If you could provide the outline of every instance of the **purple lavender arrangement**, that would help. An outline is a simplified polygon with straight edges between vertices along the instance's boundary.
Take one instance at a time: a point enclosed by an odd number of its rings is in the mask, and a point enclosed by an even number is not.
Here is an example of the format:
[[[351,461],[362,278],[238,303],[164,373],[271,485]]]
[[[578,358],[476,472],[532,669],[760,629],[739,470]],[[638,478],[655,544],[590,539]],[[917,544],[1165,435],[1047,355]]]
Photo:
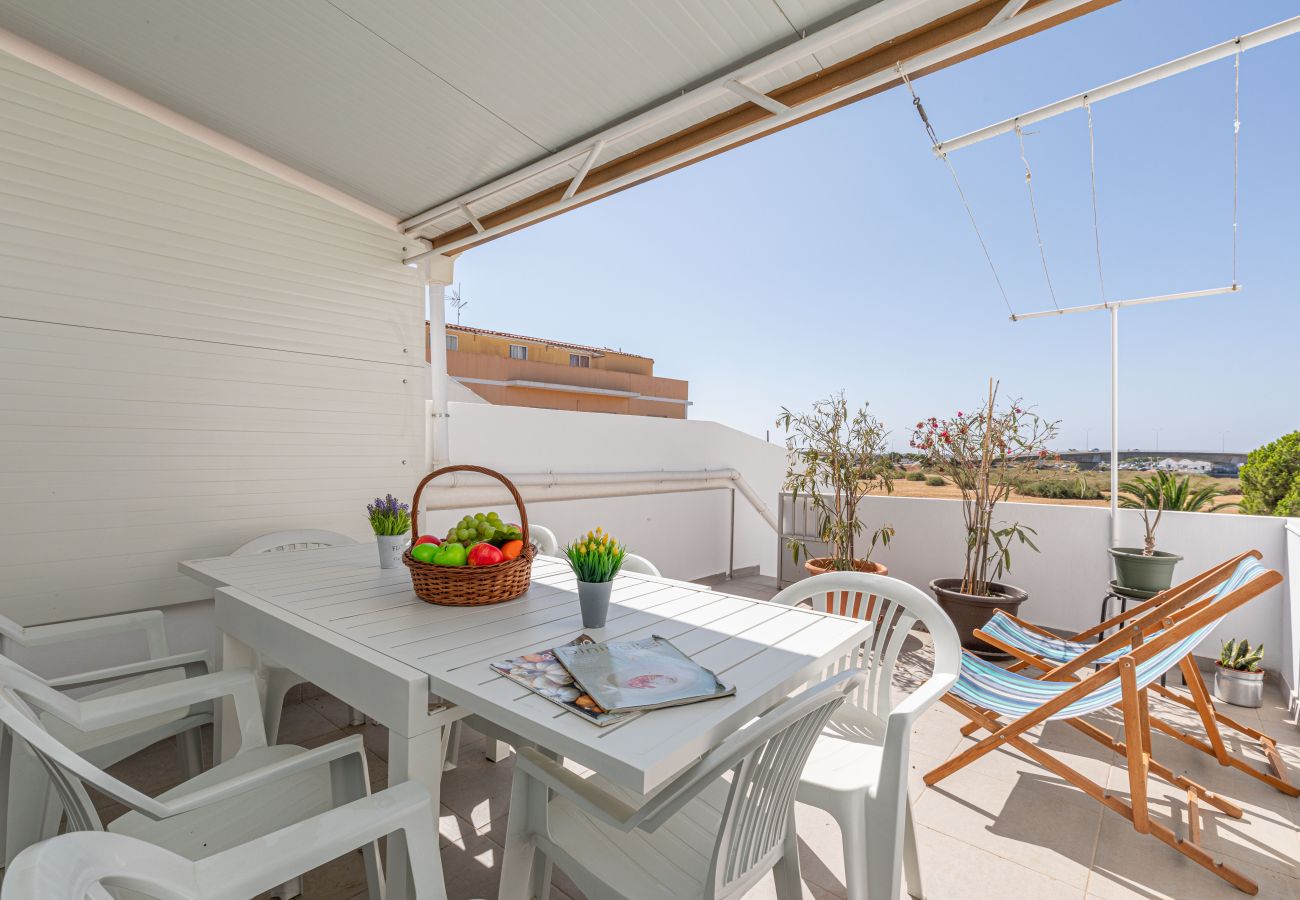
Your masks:
[[[411,523],[408,504],[399,501],[389,493],[384,499],[377,498],[366,507],[372,529],[376,535],[387,536],[403,535],[410,531]]]

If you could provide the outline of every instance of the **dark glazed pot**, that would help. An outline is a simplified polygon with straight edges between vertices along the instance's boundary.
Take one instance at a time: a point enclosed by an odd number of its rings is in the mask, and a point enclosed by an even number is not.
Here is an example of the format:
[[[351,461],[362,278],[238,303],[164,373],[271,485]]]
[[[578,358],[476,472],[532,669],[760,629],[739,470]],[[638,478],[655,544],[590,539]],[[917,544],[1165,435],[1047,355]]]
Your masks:
[[[942,578],[931,581],[929,585],[939,604],[953,622],[961,640],[962,647],[986,658],[1008,658],[1006,654],[973,636],[973,632],[987,623],[996,611],[1001,610],[1014,615],[1028,598],[1028,593],[1018,587],[990,581],[991,595],[986,597],[961,592],[962,578]]]

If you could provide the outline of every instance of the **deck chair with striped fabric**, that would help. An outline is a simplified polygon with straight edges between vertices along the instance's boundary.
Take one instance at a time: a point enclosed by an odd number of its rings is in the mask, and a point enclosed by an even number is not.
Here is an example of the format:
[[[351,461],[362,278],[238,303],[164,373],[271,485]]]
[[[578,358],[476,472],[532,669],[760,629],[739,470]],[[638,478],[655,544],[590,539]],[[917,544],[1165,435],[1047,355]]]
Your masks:
[[[1164,599],[1141,615],[1141,607],[1103,623],[1106,630],[1122,627],[1126,630],[1110,639],[1112,650],[1100,645],[1083,643],[1095,630],[1065,640],[1000,611],[978,631],[977,636],[1016,658],[1013,670],[1038,669],[1037,677],[1063,680],[1086,666],[1110,663],[1128,651],[1133,629],[1140,629],[1146,640],[1159,631],[1164,617],[1174,615],[1193,598],[1203,599],[1208,587],[1212,597],[1233,590],[1249,562],[1263,556],[1253,549],[1161,594]],[[1218,712],[1194,658],[1190,654],[1178,662],[1188,693],[1153,683],[1149,689],[1165,699],[1197,712],[1205,737],[1187,732],[1155,716],[1150,716],[1151,727],[1216,759],[1220,765],[1239,770],[1290,796],[1300,796],[1300,787],[1291,781],[1273,737]],[[1265,770],[1229,750],[1220,725],[1256,742],[1272,771]],[[980,729],[973,722],[962,729],[967,736]]]
[[[1165,618],[1164,627],[1148,639],[1136,630],[1129,651],[1075,680],[1040,679],[1008,670],[964,651],[959,679],[942,701],[991,733],[924,776],[925,784],[933,785],[995,749],[1011,746],[1130,821],[1137,833],[1150,834],[1244,892],[1256,894],[1259,886],[1243,873],[1215,859],[1200,844],[1199,803],[1203,801],[1234,818],[1242,817],[1242,809],[1153,759],[1146,692],[1164,672],[1184,659],[1230,612],[1282,581],[1281,575],[1252,559],[1243,560],[1224,589]],[[1130,796],[1127,802],[1025,738],[1028,730],[1049,721],[1063,721],[1127,757]],[[1188,822],[1186,839],[1149,815],[1146,783],[1152,774],[1188,792]],[[1117,706],[1123,713],[1125,742],[1119,742],[1081,717]],[[1004,724],[986,714],[986,710],[1012,719]]]

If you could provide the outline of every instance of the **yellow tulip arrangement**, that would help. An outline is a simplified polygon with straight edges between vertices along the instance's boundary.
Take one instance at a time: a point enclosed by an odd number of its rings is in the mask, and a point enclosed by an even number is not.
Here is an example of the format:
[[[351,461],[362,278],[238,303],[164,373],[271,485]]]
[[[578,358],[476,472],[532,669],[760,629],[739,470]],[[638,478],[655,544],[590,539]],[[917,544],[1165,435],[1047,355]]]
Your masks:
[[[611,582],[620,569],[627,551],[612,535],[605,533],[600,526],[585,535],[581,535],[566,546],[564,551],[579,581],[592,583]]]

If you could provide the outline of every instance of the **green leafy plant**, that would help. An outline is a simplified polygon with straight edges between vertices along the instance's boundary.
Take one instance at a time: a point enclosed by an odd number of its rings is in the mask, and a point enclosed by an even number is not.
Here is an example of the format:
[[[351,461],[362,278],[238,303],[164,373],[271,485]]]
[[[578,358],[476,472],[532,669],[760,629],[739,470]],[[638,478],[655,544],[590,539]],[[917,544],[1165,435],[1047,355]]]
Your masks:
[[[896,533],[892,526],[884,525],[874,531],[864,553],[859,558],[858,538],[864,526],[857,516],[857,508],[864,495],[877,490],[892,492],[895,469],[893,459],[886,446],[888,432],[881,421],[870,415],[866,404],[851,414],[843,391],[813,404],[811,412],[797,414],[783,408],[775,423],[785,429],[788,459],[785,486],[796,501],[802,494],[819,517],[818,538],[830,547],[830,570],[855,570],[857,559],[867,563],[877,544],[886,546]],[[795,561],[808,553],[805,541],[792,537],[787,544]]]
[[[369,521],[375,534],[383,536],[393,536],[405,534],[410,531],[411,523],[408,504],[399,501],[389,493],[384,499],[376,498],[367,508]]]
[[[1244,513],[1259,515],[1300,516],[1300,431],[1295,431],[1251,452],[1240,471],[1243,498],[1241,507]]]
[[[930,475],[925,477],[925,483],[930,486],[937,487],[944,486],[947,482],[941,475]]]
[[[598,527],[593,531],[589,531],[586,536],[580,536],[565,547],[564,552],[578,580],[590,583],[611,582],[620,569],[627,552],[626,547],[618,543],[616,539]]]
[[[905,476],[907,481],[922,482],[926,481],[927,477],[925,473],[920,471],[908,471]]]
[[[990,379],[987,401],[969,417],[960,411],[953,417],[942,420],[932,417],[917,423],[911,445],[925,455],[926,464],[940,471],[961,490],[967,545],[961,592],[981,596],[991,595],[989,584],[1011,568],[1011,548],[1017,543],[1038,551],[1029,536],[1037,532],[1017,522],[1001,523],[994,519],[995,506],[1010,494],[1016,474],[1050,456],[1046,446],[1057,435],[1057,423],[1046,420],[1014,401],[999,409],[997,402],[998,384]]]
[[[1224,668],[1238,671],[1251,672],[1260,672],[1264,649],[1264,644],[1259,644],[1253,650],[1246,639],[1225,641],[1222,646],[1218,665]]]

